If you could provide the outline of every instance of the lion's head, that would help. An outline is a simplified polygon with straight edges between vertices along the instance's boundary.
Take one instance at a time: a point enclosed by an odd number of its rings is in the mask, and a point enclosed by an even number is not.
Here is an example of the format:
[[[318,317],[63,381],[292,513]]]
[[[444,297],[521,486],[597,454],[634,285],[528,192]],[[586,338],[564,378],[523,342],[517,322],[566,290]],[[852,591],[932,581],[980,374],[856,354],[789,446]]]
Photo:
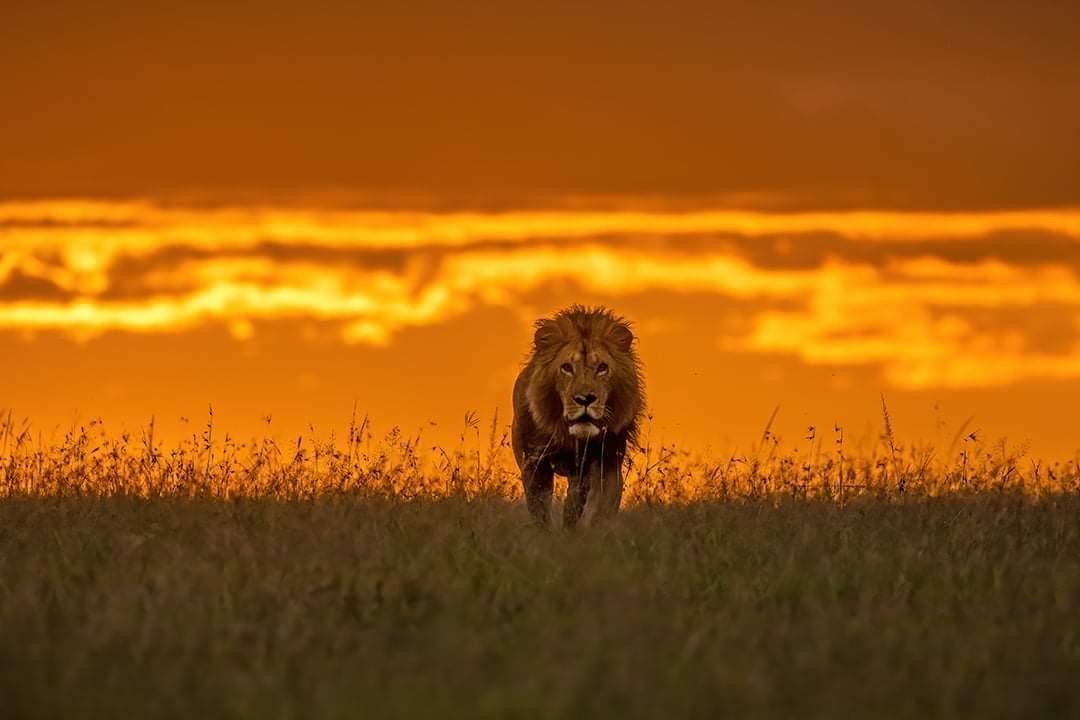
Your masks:
[[[530,413],[539,427],[554,437],[591,438],[605,432],[633,438],[644,403],[641,367],[634,350],[634,336],[627,321],[605,309],[574,306],[536,322],[532,363],[534,368],[526,394]]]

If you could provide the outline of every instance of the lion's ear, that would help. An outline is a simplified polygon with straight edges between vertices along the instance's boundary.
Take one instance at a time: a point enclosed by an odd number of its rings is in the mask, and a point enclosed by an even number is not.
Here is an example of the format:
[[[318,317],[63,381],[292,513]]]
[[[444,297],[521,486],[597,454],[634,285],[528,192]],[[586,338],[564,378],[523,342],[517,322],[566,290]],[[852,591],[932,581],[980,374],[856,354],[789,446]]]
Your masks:
[[[612,342],[616,348],[623,352],[629,352],[631,348],[634,339],[634,335],[628,326],[622,323],[617,323],[611,331],[610,336]]]
[[[548,350],[562,342],[562,332],[557,322],[550,319],[542,319],[537,321],[534,336],[534,346],[537,351],[541,351]]]

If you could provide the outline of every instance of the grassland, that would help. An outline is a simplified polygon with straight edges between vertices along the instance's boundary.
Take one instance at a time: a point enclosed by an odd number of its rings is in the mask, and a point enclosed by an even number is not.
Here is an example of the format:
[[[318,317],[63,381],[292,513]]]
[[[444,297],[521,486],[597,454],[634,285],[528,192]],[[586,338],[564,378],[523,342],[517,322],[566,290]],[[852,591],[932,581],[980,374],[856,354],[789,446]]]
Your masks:
[[[359,422],[339,446],[301,441],[284,452],[269,440],[241,445],[207,432],[166,450],[151,436],[110,438],[97,427],[79,428],[51,447],[38,444],[11,423],[0,436],[0,686],[4,717],[927,717],[1068,717],[1080,715],[1080,494],[1069,464],[1039,466],[994,448],[963,449],[949,463],[897,445],[889,428],[874,452],[848,456],[841,443],[809,458],[768,440],[738,459],[694,460],[669,448],[643,448],[631,469],[627,508],[613,524],[572,533],[531,527],[519,502],[497,428],[483,434],[470,419],[459,447],[425,453],[395,431],[374,441]]]

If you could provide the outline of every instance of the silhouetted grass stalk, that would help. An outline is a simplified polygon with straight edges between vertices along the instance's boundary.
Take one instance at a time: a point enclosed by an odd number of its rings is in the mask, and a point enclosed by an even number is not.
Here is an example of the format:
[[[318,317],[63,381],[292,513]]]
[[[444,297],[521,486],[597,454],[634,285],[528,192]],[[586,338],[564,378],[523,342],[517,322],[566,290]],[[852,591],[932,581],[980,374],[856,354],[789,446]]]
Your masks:
[[[98,419],[74,427],[55,442],[31,441],[30,422],[16,422],[10,412],[0,416],[0,497],[130,496],[300,499],[331,495],[356,494],[395,499],[441,498],[449,496],[518,499],[521,485],[509,449],[508,433],[495,415],[485,439],[476,412],[467,413],[455,448],[433,445],[421,450],[422,432],[410,437],[396,427],[376,439],[368,416],[351,415],[347,442],[341,447],[332,432],[327,439],[300,436],[287,457],[270,435],[243,443],[215,429],[212,408],[204,432],[167,447],[158,439],[153,418],[134,444],[128,432],[112,437]],[[631,504],[685,503],[700,500],[830,500],[843,506],[862,497],[893,498],[1014,491],[1033,496],[1080,492],[1080,466],[1075,462],[1022,461],[1025,448],[1011,448],[1003,441],[987,447],[974,431],[964,437],[962,450],[955,459],[936,455],[931,448],[904,447],[898,442],[887,406],[882,397],[883,430],[881,447],[850,456],[845,450],[844,428],[835,424],[835,455],[801,452],[798,442],[789,447],[772,431],[775,410],[750,457],[733,454],[723,459],[703,457],[672,445],[654,445],[648,427],[643,445],[630,450],[626,466],[626,503]],[[806,442],[815,441],[815,429],[810,427]]]

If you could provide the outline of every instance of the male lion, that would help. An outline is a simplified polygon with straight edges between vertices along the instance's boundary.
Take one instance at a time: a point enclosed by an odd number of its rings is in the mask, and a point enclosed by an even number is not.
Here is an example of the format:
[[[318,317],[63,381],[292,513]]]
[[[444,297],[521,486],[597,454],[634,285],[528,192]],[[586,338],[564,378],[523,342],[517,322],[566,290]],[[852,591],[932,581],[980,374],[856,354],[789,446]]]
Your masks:
[[[584,512],[586,524],[618,512],[623,488],[622,465],[628,441],[633,443],[644,406],[644,387],[641,366],[634,350],[634,336],[627,321],[604,308],[575,305],[536,322],[532,354],[514,384],[512,446],[521,474],[528,509],[537,522],[545,526],[549,525],[554,473],[568,478],[568,489],[564,512],[564,527],[574,528]]]

